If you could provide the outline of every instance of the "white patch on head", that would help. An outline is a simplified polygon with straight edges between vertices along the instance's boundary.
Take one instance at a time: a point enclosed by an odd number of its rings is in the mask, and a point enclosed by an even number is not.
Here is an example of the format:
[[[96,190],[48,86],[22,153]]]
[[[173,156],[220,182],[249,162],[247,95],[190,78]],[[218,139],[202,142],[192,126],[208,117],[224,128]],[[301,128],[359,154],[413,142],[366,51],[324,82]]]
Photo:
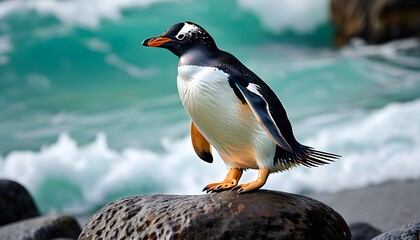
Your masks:
[[[185,22],[183,27],[182,28],[178,33],[176,36],[177,39],[181,40],[187,35],[191,34],[193,32],[199,32],[199,28],[196,26],[192,24],[187,23]]]

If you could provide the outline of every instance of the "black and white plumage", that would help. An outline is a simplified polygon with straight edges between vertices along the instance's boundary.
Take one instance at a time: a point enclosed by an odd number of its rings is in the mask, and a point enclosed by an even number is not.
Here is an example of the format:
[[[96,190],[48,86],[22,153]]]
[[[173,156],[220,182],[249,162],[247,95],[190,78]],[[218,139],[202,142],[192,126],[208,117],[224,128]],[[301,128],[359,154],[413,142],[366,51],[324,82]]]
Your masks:
[[[229,169],[228,173],[224,181],[207,185],[203,190],[210,191],[217,191],[229,189],[238,189],[238,193],[245,192],[258,189],[264,185],[269,173],[285,170],[297,165],[312,167],[326,164],[340,157],[337,155],[319,151],[299,143],[295,138],[285,110],[280,101],[272,90],[266,83],[231,54],[221,50],[217,47],[212,37],[200,26],[191,22],[182,22],[174,25],[160,36],[144,40],[142,44],[146,46],[166,48],[179,57],[177,84],[180,97],[183,104],[192,121],[191,132],[193,146],[199,157],[208,162],[212,162],[211,145],[215,148]],[[248,184],[237,185],[244,169],[259,169],[259,176],[257,180]]]

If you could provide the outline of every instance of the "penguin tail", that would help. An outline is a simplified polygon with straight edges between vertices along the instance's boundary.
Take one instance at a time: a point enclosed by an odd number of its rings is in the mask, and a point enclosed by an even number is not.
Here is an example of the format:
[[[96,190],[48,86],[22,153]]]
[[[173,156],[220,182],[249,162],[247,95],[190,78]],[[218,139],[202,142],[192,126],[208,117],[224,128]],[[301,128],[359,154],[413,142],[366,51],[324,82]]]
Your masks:
[[[330,153],[316,150],[314,148],[307,146],[303,145],[299,145],[297,149],[294,153],[294,161],[301,165],[308,167],[315,167],[333,162],[342,157],[339,155]]]

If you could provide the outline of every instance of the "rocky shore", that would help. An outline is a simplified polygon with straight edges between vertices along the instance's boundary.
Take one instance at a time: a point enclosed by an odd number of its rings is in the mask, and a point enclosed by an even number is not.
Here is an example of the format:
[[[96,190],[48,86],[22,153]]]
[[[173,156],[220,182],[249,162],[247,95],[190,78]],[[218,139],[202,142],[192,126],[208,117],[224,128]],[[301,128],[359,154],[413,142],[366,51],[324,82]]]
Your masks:
[[[414,0],[385,0],[377,1],[355,0],[330,0],[330,14],[331,20],[335,29],[335,37],[334,41],[337,46],[343,46],[347,44],[354,38],[362,39],[370,44],[379,44],[398,39],[413,37],[420,37],[420,1]]]

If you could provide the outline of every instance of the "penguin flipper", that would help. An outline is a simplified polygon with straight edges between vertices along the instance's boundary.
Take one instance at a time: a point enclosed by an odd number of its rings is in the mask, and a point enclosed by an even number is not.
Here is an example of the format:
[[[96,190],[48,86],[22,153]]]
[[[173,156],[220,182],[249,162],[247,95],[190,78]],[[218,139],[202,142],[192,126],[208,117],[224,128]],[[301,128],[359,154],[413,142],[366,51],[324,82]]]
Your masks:
[[[199,157],[206,162],[211,163],[213,162],[213,159],[211,151],[211,146],[209,142],[208,142],[197,128],[194,123],[195,122],[191,122],[191,138],[194,150]]]
[[[238,81],[235,81],[234,84],[243,96],[247,103],[250,107],[258,121],[261,126],[277,145],[289,152],[293,152],[292,148],[286,139],[281,132],[275,120],[273,114],[276,114],[272,112],[271,113],[271,109],[276,109],[275,103],[273,105],[273,99],[266,99],[260,91],[260,87],[256,84],[250,82],[246,87]],[[272,97],[270,98],[274,98],[279,101],[275,95]]]

